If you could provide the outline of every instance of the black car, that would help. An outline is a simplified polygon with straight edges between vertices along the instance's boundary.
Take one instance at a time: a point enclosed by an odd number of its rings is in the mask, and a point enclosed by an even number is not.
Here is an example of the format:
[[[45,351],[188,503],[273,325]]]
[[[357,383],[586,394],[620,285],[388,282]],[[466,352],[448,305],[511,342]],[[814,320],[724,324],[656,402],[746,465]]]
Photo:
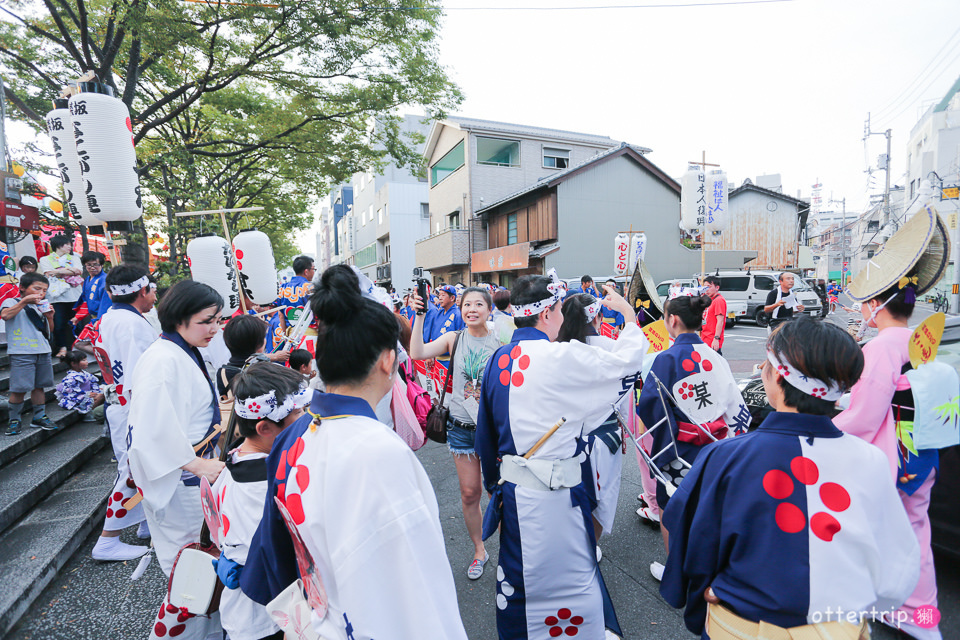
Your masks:
[[[939,475],[932,491],[929,510],[932,532],[932,546],[938,551],[960,561],[960,445],[940,450]],[[740,386],[745,401],[752,414],[751,429],[756,428],[772,410],[767,401],[759,373],[741,381]],[[944,334],[935,360],[948,363],[960,372],[960,317],[947,318]]]

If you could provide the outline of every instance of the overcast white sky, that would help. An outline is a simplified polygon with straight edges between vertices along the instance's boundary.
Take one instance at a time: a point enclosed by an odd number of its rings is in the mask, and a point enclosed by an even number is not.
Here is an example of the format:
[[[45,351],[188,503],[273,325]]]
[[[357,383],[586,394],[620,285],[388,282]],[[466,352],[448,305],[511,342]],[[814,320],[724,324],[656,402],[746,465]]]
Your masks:
[[[926,104],[942,97],[960,74],[960,3],[956,0],[801,0],[755,4],[679,7],[689,0],[448,0],[440,58],[466,95],[460,115],[601,134],[653,149],[650,160],[678,179],[689,160],[698,160],[705,149],[708,162],[720,163],[735,184],[764,173],[781,173],[785,192],[808,195],[817,178],[823,184],[824,210],[830,195],[847,198],[848,211],[866,203],[867,159],[874,167],[886,144],[882,136],[872,137],[865,153],[863,135],[867,112],[874,112],[873,131],[892,128],[893,184],[904,173],[906,139]],[[668,8],[565,10],[464,10],[457,7],[557,7],[655,4],[674,5]],[[876,173],[875,183],[883,188],[883,173]]]

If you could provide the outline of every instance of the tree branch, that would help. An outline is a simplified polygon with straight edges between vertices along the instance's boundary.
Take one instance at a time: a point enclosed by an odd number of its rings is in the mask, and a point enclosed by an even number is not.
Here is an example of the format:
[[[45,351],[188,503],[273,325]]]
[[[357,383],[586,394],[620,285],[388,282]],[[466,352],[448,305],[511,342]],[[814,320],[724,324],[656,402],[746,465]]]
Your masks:
[[[45,123],[45,119],[31,109],[26,103],[13,93],[10,87],[4,86],[4,93],[7,99],[23,113],[26,117],[39,123]]]
[[[53,88],[59,91],[61,87],[61,84],[52,79],[35,65],[21,56],[3,47],[0,47],[0,52],[9,56],[15,59],[35,73]]]

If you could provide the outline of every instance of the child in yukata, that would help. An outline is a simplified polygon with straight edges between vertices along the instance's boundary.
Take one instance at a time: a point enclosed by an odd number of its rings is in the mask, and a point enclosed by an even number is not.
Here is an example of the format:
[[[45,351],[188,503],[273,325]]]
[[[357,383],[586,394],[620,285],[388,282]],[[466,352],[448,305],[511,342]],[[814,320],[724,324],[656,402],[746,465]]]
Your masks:
[[[56,387],[56,395],[59,406],[69,410],[76,409],[83,417],[83,422],[92,422],[97,421],[92,410],[104,403],[104,395],[100,390],[99,380],[92,374],[87,371],[88,363],[87,355],[74,349],[63,358],[71,370]]]

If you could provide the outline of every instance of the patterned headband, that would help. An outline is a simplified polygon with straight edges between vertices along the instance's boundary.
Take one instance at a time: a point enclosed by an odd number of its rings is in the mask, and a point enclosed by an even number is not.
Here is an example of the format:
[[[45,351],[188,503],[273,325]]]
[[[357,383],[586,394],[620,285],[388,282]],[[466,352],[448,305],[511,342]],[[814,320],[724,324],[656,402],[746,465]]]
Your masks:
[[[128,284],[121,284],[111,285],[109,288],[111,294],[121,296],[136,293],[149,286],[155,287],[156,285],[151,283],[148,276],[142,276],[142,277]]]
[[[593,321],[601,310],[602,305],[600,300],[595,299],[594,302],[584,307],[584,312],[588,323]]]
[[[550,296],[539,301],[522,305],[512,305],[516,316],[528,317],[537,315],[543,311],[552,307],[558,302],[564,298],[566,293],[566,285],[558,277],[555,268],[551,268],[546,274],[551,278],[552,282],[546,286]]]
[[[776,372],[782,376],[791,386],[812,397],[829,401],[838,401],[845,391],[835,383],[830,383],[805,375],[792,365],[785,358],[781,359],[774,351],[767,350],[767,361],[776,368]]]
[[[235,407],[237,415],[246,419],[257,420],[266,419],[279,423],[296,409],[306,406],[310,403],[313,393],[311,389],[301,388],[298,392],[287,396],[282,403],[278,403],[274,390],[260,396],[244,399],[236,398]]]

